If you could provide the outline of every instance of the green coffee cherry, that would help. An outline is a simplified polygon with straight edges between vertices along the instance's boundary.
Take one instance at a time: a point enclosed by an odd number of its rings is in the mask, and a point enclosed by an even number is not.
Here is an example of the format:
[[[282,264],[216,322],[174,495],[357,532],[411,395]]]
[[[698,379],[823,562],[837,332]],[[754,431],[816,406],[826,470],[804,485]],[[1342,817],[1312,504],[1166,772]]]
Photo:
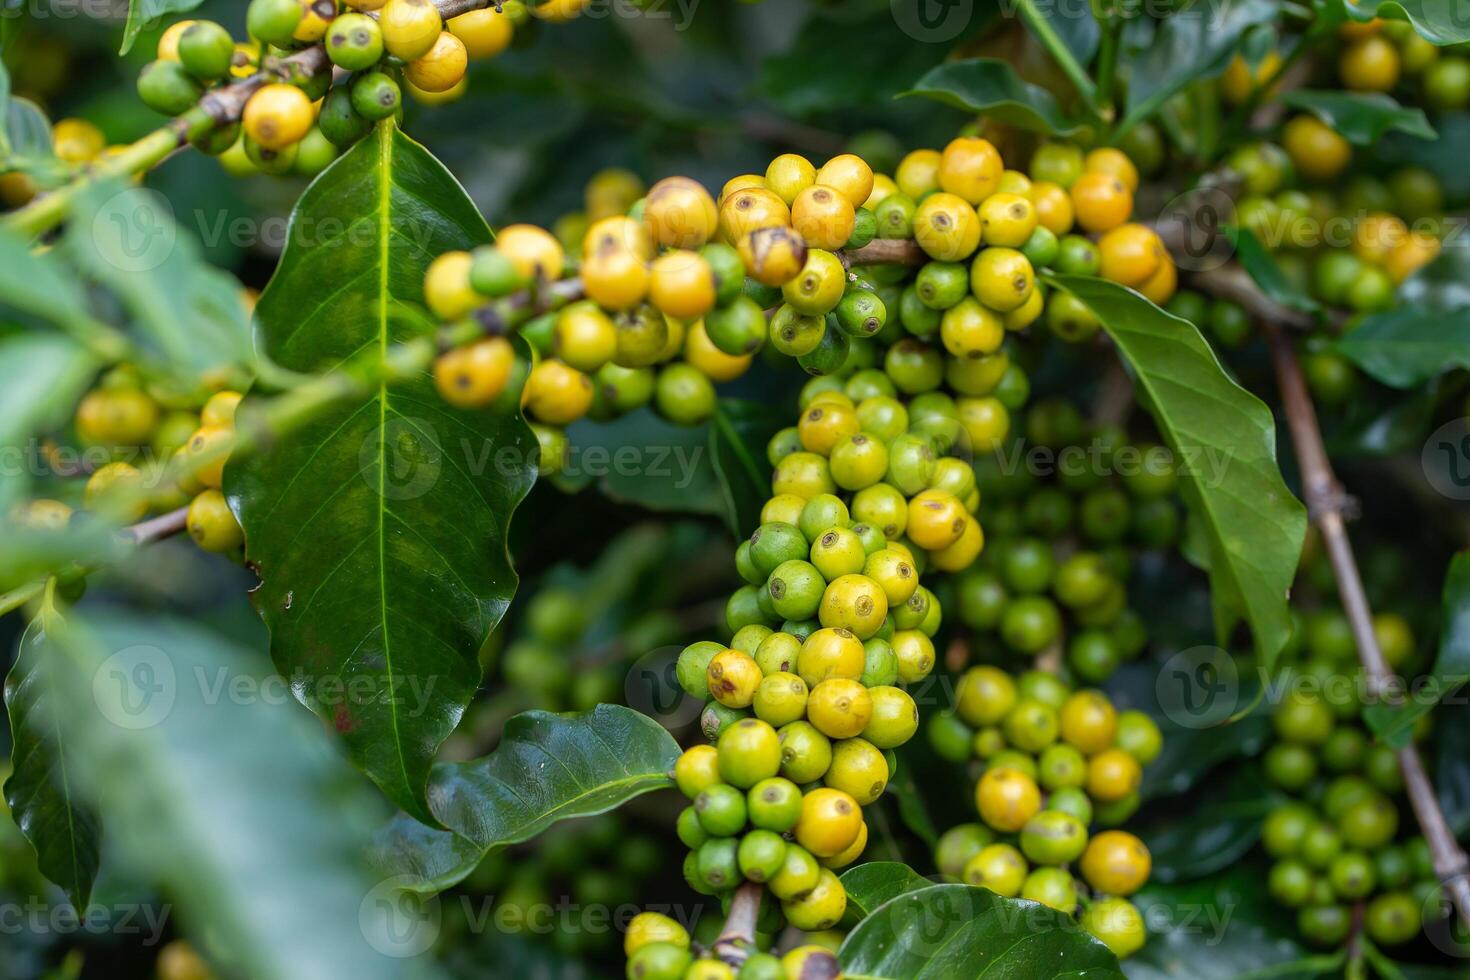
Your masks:
[[[294,33],[304,15],[304,6],[297,0],[251,0],[247,10],[246,22],[249,34],[264,43],[281,47],[292,45]]]
[[[203,87],[179,62],[159,60],[147,64],[140,74],[137,85],[138,96],[149,108],[169,116],[177,116],[191,109],[203,94]]]
[[[211,80],[223,78],[229,74],[234,54],[234,43],[228,31],[214,21],[196,20],[184,31],[179,40],[178,53],[180,62],[189,73],[201,80]]]
[[[325,40],[325,48],[329,57],[334,64],[348,71],[360,71],[375,65],[383,56],[383,40],[381,31],[376,20],[362,13],[348,12],[339,15],[331,21]]]
[[[353,106],[362,117],[374,121],[384,119],[396,113],[400,106],[402,97],[400,87],[392,77],[381,71],[372,71],[360,76],[352,85],[351,94]]]

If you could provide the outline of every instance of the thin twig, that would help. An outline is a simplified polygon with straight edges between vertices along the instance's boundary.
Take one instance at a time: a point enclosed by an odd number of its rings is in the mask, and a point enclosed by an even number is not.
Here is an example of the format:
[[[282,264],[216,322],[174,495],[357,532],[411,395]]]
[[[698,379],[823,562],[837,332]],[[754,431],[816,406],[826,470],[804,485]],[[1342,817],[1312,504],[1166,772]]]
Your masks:
[[[1374,633],[1371,611],[1345,526],[1343,511],[1349,498],[1336,478],[1324,446],[1318,421],[1292,342],[1279,326],[1267,320],[1263,325],[1269,344],[1310,516],[1320,532],[1332,564],[1342,606],[1350,624],[1370,689],[1375,696],[1392,688],[1393,678]],[[1432,854],[1436,874],[1451,897],[1463,923],[1470,927],[1470,867],[1447,822],[1417,750],[1412,742],[1396,752],[1412,808]]]
[[[189,508],[187,505],[132,525],[124,529],[122,533],[133,544],[141,546],[159,541],[183,532],[187,526],[187,517]]]
[[[756,928],[764,887],[759,883],[747,881],[740,885],[733,896],[723,929],[714,946],[714,952],[721,960],[734,967],[738,967],[744,963],[755,943]]]

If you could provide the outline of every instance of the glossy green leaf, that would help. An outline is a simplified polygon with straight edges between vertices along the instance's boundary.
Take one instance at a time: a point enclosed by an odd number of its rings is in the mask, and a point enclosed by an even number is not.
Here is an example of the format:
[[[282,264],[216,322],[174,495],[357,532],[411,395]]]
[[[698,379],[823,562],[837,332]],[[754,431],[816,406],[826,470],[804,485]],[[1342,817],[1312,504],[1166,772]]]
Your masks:
[[[750,533],[758,525],[761,508],[769,497],[771,469],[766,454],[766,443],[787,423],[777,408],[768,404],[721,398],[709,427],[709,450],[711,466],[719,482],[725,504],[726,525],[737,540]]]
[[[1428,676],[1418,679],[1405,704],[1398,706],[1382,703],[1369,704],[1364,711],[1364,719],[1377,736],[1396,747],[1407,745],[1411,739],[1415,723],[1446,696],[1470,680],[1470,552],[1462,551],[1454,556],[1447,571],[1442,593],[1439,646],[1433,667]]]
[[[439,397],[427,371],[393,384],[374,383],[365,397],[340,400],[259,454],[229,462],[225,489],[246,533],[247,557],[262,579],[254,599],[271,632],[272,657],[299,697],[342,735],[353,758],[399,806],[420,819],[432,821],[423,793],[435,751],[454,728],[482,679],[478,650],[507,607],[517,583],[506,549],[506,526],[534,480],[535,438],[518,415],[453,410]],[[289,244],[255,311],[266,353],[282,366],[304,372],[328,369],[367,350],[382,352],[417,335],[423,276],[433,256],[488,241],[489,231],[459,184],[428,152],[387,123],[377,130],[334,163],[306,191],[293,213]]]
[[[1119,65],[1128,82],[1127,110],[1119,125],[1122,132],[1151,116],[1164,102],[1196,80],[1213,78],[1222,73],[1250,27],[1272,20],[1278,7],[1273,0],[1222,0],[1218,3],[1196,4],[1173,14],[1160,22],[1148,44],[1138,49],[1127,48],[1120,54]]]
[[[945,63],[926,73],[902,96],[926,96],[967,112],[979,113],[1025,130],[1060,136],[1074,135],[1082,126],[1067,118],[1051,93],[1045,89],[1022,80],[1008,63],[997,59],[977,58]]]
[[[1113,954],[1102,944],[1078,928],[1070,917],[1033,902],[1002,898],[988,890],[960,884],[941,884],[902,894],[872,910],[845,938],[837,954],[846,977],[890,980],[969,980],[982,977],[1072,978],[1076,980],[1122,980],[1123,975]]]
[[[841,874],[840,879],[848,897],[847,907],[849,919],[854,923],[864,918],[877,908],[893,898],[931,886],[936,883],[920,875],[906,864],[892,861],[872,861],[852,867]]]
[[[428,794],[430,809],[449,831],[434,830],[402,814],[378,833],[373,850],[375,864],[387,874],[400,876],[418,891],[438,892],[462,880],[488,853],[535,837],[559,820],[604,813],[635,797],[673,785],[669,774],[681,750],[668,732],[647,716],[623,706],[603,704],[584,714],[565,715],[535,710],[517,715],[506,724],[500,745],[486,757],[465,763],[440,763],[434,767]]]
[[[1336,349],[1377,380],[1394,388],[1412,388],[1452,367],[1470,367],[1470,289],[1465,285],[1470,272],[1470,257],[1463,248],[1446,248],[1440,256],[1402,284],[1397,294],[1398,302],[1392,309],[1367,317],[1338,340]]]
[[[641,506],[656,512],[699,514],[724,517],[729,513],[726,493],[711,461],[711,436],[709,426],[681,426],[668,422],[646,407],[606,423],[584,420],[567,429],[571,447],[564,475],[577,484],[596,483],[602,492],[613,499]]]
[[[1218,635],[1224,637],[1242,616],[1249,624],[1263,665],[1269,670],[1291,633],[1288,593],[1295,575],[1307,524],[1305,509],[1286,487],[1277,464],[1275,423],[1269,408],[1226,375],[1212,350],[1194,325],[1159,309],[1140,295],[1114,283],[1084,277],[1060,276],[1052,280],[1094,309],[1131,370],[1162,435],[1175,454],[1184,499],[1208,533],[1212,598]]]
[[[140,32],[162,26],[166,26],[164,22],[172,19],[177,15],[193,10],[200,6],[203,0],[129,0],[128,16],[125,23],[119,54],[128,54]]]
[[[13,819],[35,851],[40,872],[64,890],[76,909],[85,909],[100,865],[101,818],[95,805],[78,786],[71,720],[57,703],[54,672],[40,668],[44,657],[57,654],[48,645],[38,616],[22,636],[16,660],[5,682],[4,699],[10,723],[12,772],[3,788]]]
[[[1156,818],[1133,822],[1129,829],[1140,837],[1148,847],[1153,861],[1151,879],[1165,884],[1203,877],[1228,867],[1248,853],[1258,840],[1261,823],[1276,803],[1257,767],[1248,764],[1236,766],[1226,774],[1215,773],[1204,787],[1190,795],[1186,813],[1177,805],[1165,805]]]
[[[1264,247],[1250,229],[1238,228],[1229,228],[1225,231],[1235,246],[1237,260],[1254,281],[1267,296],[1286,307],[1310,314],[1318,312],[1321,308],[1317,301],[1297,288],[1289,281],[1272,254]]]
[[[1470,24],[1457,0],[1363,0],[1356,2],[1341,0],[1343,8],[1349,17],[1360,22],[1366,22],[1380,16],[1396,19],[1407,19],[1421,36],[1440,46],[1470,41]]]
[[[105,800],[109,851],[136,880],[153,883],[189,913],[187,926],[240,975],[275,980],[344,976],[362,980],[439,976],[420,956],[438,927],[425,909],[410,906],[395,882],[374,876],[364,861],[369,821],[382,802],[345,763],[321,727],[281,696],[265,659],[194,625],[152,616],[100,612],[68,618],[64,628],[50,631],[54,647],[44,669],[55,673],[56,711],[70,722],[67,743],[92,800]]]
[[[1310,112],[1350,142],[1359,146],[1371,146],[1392,129],[1421,139],[1434,140],[1437,134],[1421,108],[1405,108],[1386,93],[1295,89],[1281,94],[1280,101],[1289,106]]]
[[[1200,881],[1170,885],[1152,881],[1131,898],[1149,922],[1151,935],[1143,949],[1126,961],[1129,980],[1289,980],[1304,980],[1321,975],[1341,975],[1342,952],[1315,955],[1297,939],[1294,915],[1286,915],[1267,893],[1265,875],[1255,866],[1239,864],[1229,870]]]
[[[156,192],[111,181],[94,186],[78,197],[65,239],[66,252],[81,270],[113,292],[131,314],[133,323],[151,346],[180,376],[196,383],[199,376],[250,361],[252,353],[249,323],[243,303],[220,304],[221,281],[234,281],[203,261],[196,240],[177,226],[169,200]]]

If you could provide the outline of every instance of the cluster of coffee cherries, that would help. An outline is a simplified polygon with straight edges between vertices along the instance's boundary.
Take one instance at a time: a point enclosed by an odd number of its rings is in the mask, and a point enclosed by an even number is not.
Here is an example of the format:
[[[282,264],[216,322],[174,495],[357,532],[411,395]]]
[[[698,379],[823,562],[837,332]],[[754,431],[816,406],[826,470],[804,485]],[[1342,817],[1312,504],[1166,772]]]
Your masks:
[[[794,947],[781,956],[759,951],[749,951],[739,968],[733,967],[693,941],[687,929],[672,917],[656,912],[642,912],[631,920],[624,934],[624,951],[628,959],[626,975],[630,980],[818,980],[842,980],[843,975],[832,952],[822,946],[811,944]]]
[[[1002,895],[1034,900],[1068,915],[1078,914],[1082,925],[1121,958],[1136,952],[1146,940],[1143,918],[1128,898],[1147,882],[1151,869],[1151,854],[1139,838],[1118,828],[1138,808],[1142,768],[1158,756],[1163,742],[1158,728],[1149,716],[1136,710],[1118,712],[1105,694],[1095,690],[1073,691],[1057,676],[1036,670],[1015,677],[995,666],[976,666],[964,673],[956,690],[956,710],[950,723],[962,726],[983,768],[974,792],[980,822],[960,825],[945,833],[937,846],[936,861],[940,872]]]
[[[1275,741],[1263,758],[1267,778],[1292,797],[1269,814],[1263,826],[1262,845],[1274,861],[1269,876],[1269,891],[1279,903],[1296,911],[1301,936],[1315,944],[1329,946],[1343,944],[1353,927],[1355,905],[1362,907],[1362,927],[1373,941],[1386,945],[1403,944],[1419,934],[1427,911],[1438,913],[1439,886],[1425,840],[1404,833],[1410,825],[1401,812],[1404,783],[1395,751],[1387,744],[1375,743],[1359,718],[1365,699],[1362,671],[1356,666],[1352,634],[1340,612],[1324,611],[1305,620],[1305,659],[1291,668],[1285,695],[1273,713]],[[1412,659],[1415,639],[1406,623],[1395,614],[1380,614],[1374,626],[1386,659],[1397,667]],[[1430,716],[1426,714],[1414,732],[1416,739],[1427,736]]]
[[[1442,48],[1418,34],[1409,21],[1375,18],[1366,22],[1345,24],[1338,29],[1342,44],[1337,57],[1338,79],[1346,89],[1367,92],[1396,92],[1402,102],[1423,104],[1438,110],[1462,110],[1470,105],[1470,61],[1465,56],[1466,46],[1462,44]]]
[[[971,645],[987,658],[1035,657],[1052,648],[1063,647],[1070,672],[1080,680],[1098,684],[1145,649],[1148,633],[1141,617],[1129,607],[1126,583],[1136,549],[1164,549],[1174,544],[1183,517],[1172,453],[1151,443],[1134,444],[1119,426],[1092,426],[1070,401],[1056,397],[1034,404],[1022,417],[1023,439],[976,465],[983,503],[979,513],[991,542],[976,564],[955,579],[954,608],[959,619],[974,631]],[[1047,454],[1034,457],[1027,451],[1038,446]],[[1033,459],[1045,460],[1044,470]]]
[[[234,552],[242,546],[243,534],[220,489],[240,393],[226,390],[212,394],[197,412],[184,409],[164,410],[131,369],[125,366],[111,370],[79,403],[74,418],[74,430],[81,446],[110,458],[90,471],[79,501],[88,512],[116,524],[130,524],[150,513],[188,506],[186,528],[201,549],[212,552]],[[72,519],[74,507],[60,499],[40,498],[21,505],[10,517],[26,526],[55,529],[63,527]]]
[[[82,118],[68,117],[56,121],[52,127],[52,150],[56,160],[72,168],[80,168],[117,150],[109,145],[104,134],[94,123]],[[33,176],[21,169],[0,173],[0,207],[13,208],[26,204],[35,196],[40,188]]]
[[[240,123],[217,128],[195,142],[199,149],[217,156],[233,175],[246,176],[256,172],[314,174],[325,168],[341,151],[365,136],[375,122],[399,114],[404,91],[429,104],[446,101],[463,94],[468,61],[496,56],[509,45],[517,25],[531,14],[518,0],[460,14],[445,21],[432,0],[344,0],[346,11],[332,0],[252,0],[245,13],[249,41],[237,42],[223,25],[205,19],[174,23],[160,38],[155,60],[144,67],[138,81],[138,93],[147,106],[168,115],[179,115],[194,107],[206,90],[278,65],[282,80],[263,85],[249,96]],[[313,70],[283,56],[317,44],[323,48],[327,61]]]

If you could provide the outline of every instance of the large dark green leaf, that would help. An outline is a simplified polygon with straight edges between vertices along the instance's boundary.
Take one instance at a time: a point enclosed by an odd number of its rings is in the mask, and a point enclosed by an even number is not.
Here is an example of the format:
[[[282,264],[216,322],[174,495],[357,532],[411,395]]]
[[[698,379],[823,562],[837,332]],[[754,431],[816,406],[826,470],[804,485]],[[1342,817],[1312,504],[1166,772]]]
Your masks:
[[[873,910],[845,937],[837,956],[845,975],[876,980],[968,980],[981,977],[1073,978],[1077,980],[1120,980],[1123,976],[1111,951],[1077,927],[1072,918],[1033,902],[1002,898],[988,890],[960,884],[940,884],[899,895]]]
[[[1456,44],[1470,40],[1470,23],[1457,0],[1363,0],[1356,2],[1341,0],[1343,7],[1350,18],[1365,22],[1381,15],[1390,16],[1401,11],[1420,35],[1438,45]]]
[[[1169,886],[1152,881],[1132,898],[1152,928],[1148,942],[1140,952],[1125,962],[1129,980],[1285,980],[1298,980],[1333,973],[1332,964],[1341,964],[1341,952],[1314,958],[1295,938],[1294,916],[1284,915],[1265,890],[1265,875],[1251,866],[1240,865],[1205,880]]]
[[[1209,534],[1212,597],[1218,634],[1223,638],[1242,616],[1248,622],[1264,666],[1269,670],[1291,632],[1288,595],[1296,571],[1307,524],[1305,509],[1284,484],[1277,463],[1275,425],[1270,409],[1226,375],[1207,342],[1190,322],[1166,313],[1136,293],[1113,283],[1082,277],[1057,276],[1054,283],[1074,294],[1096,312],[1133,374],[1158,427],[1181,468],[1181,487],[1187,504]]]
[[[203,0],[129,0],[129,7],[119,54],[127,54],[133,45],[140,32],[162,26],[163,21],[178,14],[190,11],[200,6]]]
[[[471,762],[435,765],[429,787],[429,806],[448,831],[436,831],[402,814],[378,833],[374,847],[375,863],[387,874],[401,877],[415,889],[435,893],[460,881],[490,852],[534,837],[559,820],[603,813],[637,796],[671,786],[670,772],[680,750],[668,733],[649,717],[626,707],[605,704],[581,715],[560,715],[543,711],[522,712],[506,724],[500,745],[486,757]]]
[[[927,888],[936,883],[920,875],[903,862],[873,861],[852,867],[841,874],[840,878],[848,898],[847,911],[850,919],[854,924],[888,901],[901,895]]]
[[[53,648],[44,669],[55,673],[56,711],[69,722],[67,743],[91,799],[106,801],[107,845],[136,880],[153,882],[189,913],[187,924],[235,975],[279,980],[346,976],[360,980],[439,976],[419,955],[438,928],[429,908],[410,907],[394,882],[375,878],[363,859],[369,827],[382,802],[339,756],[320,726],[281,699],[265,660],[191,624],[101,611],[51,629]]]
[[[711,425],[692,427],[672,424],[646,408],[605,423],[588,420],[574,424],[567,432],[571,448],[564,477],[577,484],[596,482],[603,494],[659,512],[728,516],[730,510],[725,490],[711,460]]]
[[[1421,108],[1404,108],[1388,94],[1324,90],[1295,89],[1282,94],[1281,101],[1290,106],[1311,112],[1350,142],[1360,146],[1371,146],[1390,130],[1397,130],[1421,139],[1432,140],[1437,136]]]
[[[67,252],[82,270],[114,293],[130,312],[135,325],[167,363],[192,382],[204,374],[250,361],[252,351],[248,320],[235,280],[204,262],[194,236],[180,230],[168,199],[153,191],[108,181],[91,188],[78,199],[65,238]],[[234,303],[220,301],[222,291],[234,296]]]
[[[247,556],[262,580],[254,598],[272,634],[272,656],[298,696],[341,734],[356,761],[398,805],[420,819],[432,820],[423,793],[436,749],[453,730],[482,678],[478,650],[509,604],[517,582],[505,547],[507,524],[534,480],[535,439],[519,415],[456,411],[439,398],[427,371],[398,382],[374,384],[366,397],[341,401],[253,457],[230,461],[225,488],[246,532]],[[382,352],[417,335],[424,269],[436,255],[489,240],[489,231],[458,183],[429,153],[386,122],[317,178],[294,209],[288,246],[255,312],[266,351],[280,366],[299,371],[322,371],[369,350]]]
[[[945,63],[925,73],[904,96],[926,96],[967,112],[979,113],[1026,130],[1052,135],[1070,136],[1083,127],[1065,116],[1053,95],[1045,89],[1022,80],[1008,63],[996,59],[978,58]]]
[[[1470,368],[1470,307],[1449,311],[1434,311],[1418,305],[1400,305],[1391,310],[1367,318],[1337,342],[1337,349],[1378,381],[1395,388],[1413,388],[1444,370],[1456,367]]]
[[[98,810],[76,784],[77,776],[70,720],[57,704],[53,671],[40,669],[43,658],[56,653],[48,647],[39,616],[24,633],[16,660],[5,682],[5,704],[10,722],[13,770],[3,789],[14,820],[36,851],[39,869],[50,880],[63,888],[77,910],[85,910],[100,863],[101,822]]]
[[[1148,845],[1153,861],[1152,880],[1169,883],[1200,878],[1226,868],[1247,854],[1258,839],[1261,822],[1275,803],[1258,769],[1252,765],[1239,765],[1226,775],[1217,774],[1204,789],[1190,795],[1187,811],[1176,804],[1165,804],[1156,816],[1130,827]]]
[[[1127,110],[1118,127],[1125,130],[1148,118],[1167,100],[1195,80],[1212,78],[1222,73],[1239,46],[1245,33],[1254,25],[1271,21],[1278,5],[1272,0],[1223,0],[1217,3],[1196,3],[1164,19],[1154,32],[1151,41],[1140,49],[1126,49],[1120,57],[1120,66],[1128,80]]]
[[[779,410],[768,404],[732,399],[721,399],[710,422],[709,439],[710,461],[724,495],[726,524],[737,540],[749,533],[758,525],[761,507],[769,497],[771,469],[765,451],[766,443],[787,423]]]
[[[1470,552],[1459,552],[1451,561],[1443,586],[1439,647],[1434,665],[1429,675],[1421,680],[1406,703],[1400,706],[1378,703],[1367,706],[1364,715],[1369,727],[1381,738],[1398,747],[1408,744],[1416,722],[1445,696],[1470,679]]]

